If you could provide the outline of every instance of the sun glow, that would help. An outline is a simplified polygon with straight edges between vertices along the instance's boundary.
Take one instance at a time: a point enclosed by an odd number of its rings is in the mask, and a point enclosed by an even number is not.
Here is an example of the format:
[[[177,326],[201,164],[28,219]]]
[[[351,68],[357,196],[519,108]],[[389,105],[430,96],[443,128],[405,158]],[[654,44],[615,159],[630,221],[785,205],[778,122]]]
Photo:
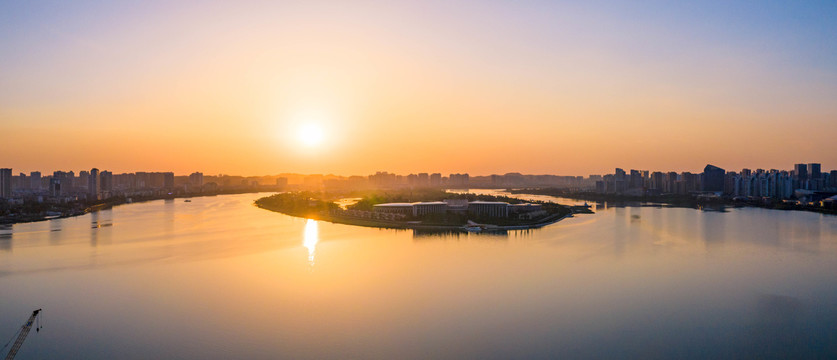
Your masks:
[[[308,147],[314,147],[319,145],[323,143],[324,137],[324,133],[323,129],[319,124],[311,123],[301,124],[297,133],[300,143]]]

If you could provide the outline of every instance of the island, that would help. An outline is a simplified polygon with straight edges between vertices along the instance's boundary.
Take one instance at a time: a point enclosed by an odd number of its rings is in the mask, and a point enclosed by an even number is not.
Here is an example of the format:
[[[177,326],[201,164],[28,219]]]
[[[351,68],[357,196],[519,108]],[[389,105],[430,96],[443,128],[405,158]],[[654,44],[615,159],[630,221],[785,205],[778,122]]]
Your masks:
[[[529,201],[503,196],[451,193],[437,189],[417,190],[376,190],[339,193],[301,191],[280,193],[258,199],[254,202],[257,207],[293,216],[326,221],[336,223],[380,228],[445,230],[477,232],[538,228],[558,221],[573,214],[572,208],[552,202]]]

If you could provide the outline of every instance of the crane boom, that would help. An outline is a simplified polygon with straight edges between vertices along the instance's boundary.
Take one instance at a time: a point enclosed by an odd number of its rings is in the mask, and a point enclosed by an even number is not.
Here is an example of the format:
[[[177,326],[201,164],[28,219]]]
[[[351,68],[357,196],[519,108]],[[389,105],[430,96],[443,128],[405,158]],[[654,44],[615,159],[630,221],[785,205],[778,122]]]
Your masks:
[[[23,326],[17,338],[6,357],[5,360],[12,360],[15,356],[22,345],[26,337],[30,331],[35,320],[38,315],[41,311],[41,309],[36,309],[38,310],[34,310],[31,316]]]

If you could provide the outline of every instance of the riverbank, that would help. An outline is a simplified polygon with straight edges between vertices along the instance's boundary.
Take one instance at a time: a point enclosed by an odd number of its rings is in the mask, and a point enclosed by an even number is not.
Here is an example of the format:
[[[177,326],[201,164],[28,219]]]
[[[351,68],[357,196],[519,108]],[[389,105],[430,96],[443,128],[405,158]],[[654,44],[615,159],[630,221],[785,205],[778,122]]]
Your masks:
[[[12,217],[6,216],[0,217],[0,225],[10,225],[43,221],[67,218],[84,215],[89,213],[109,209],[121,205],[159,200],[185,199],[189,198],[252,193],[260,193],[265,191],[260,190],[256,191],[248,191],[224,191],[208,193],[178,194],[174,195],[154,196],[150,196],[114,197],[101,202],[94,203],[76,202],[69,204],[64,204],[64,207],[57,209],[46,210],[38,214],[24,214]]]
[[[788,210],[805,211],[833,215],[837,215],[837,209],[831,209],[813,205],[800,204],[767,198],[743,199],[735,199],[713,196],[709,197],[671,194],[654,196],[636,196],[612,194],[602,194],[590,192],[576,192],[552,188],[529,188],[527,189],[512,189],[506,190],[513,194],[542,195],[597,202],[605,202],[616,205],[633,203],[650,204],[657,206],[683,207],[701,209],[707,207],[753,207],[777,210]]]
[[[285,193],[259,199],[253,203],[257,207],[291,216],[318,220],[341,224],[369,227],[399,229],[410,229],[456,231],[466,231],[465,226],[477,227],[485,231],[494,231],[515,230],[539,228],[556,222],[573,214],[573,209],[554,203],[548,203],[549,214],[540,218],[529,220],[506,218],[473,218],[460,214],[429,214],[423,217],[405,217],[400,219],[371,211],[356,209],[370,207],[374,204],[368,200],[358,202],[355,209],[347,211],[338,207],[333,202],[319,198],[313,198],[317,194],[305,193],[295,194]],[[493,198],[480,195],[482,199],[492,200]]]
[[[272,208],[268,206],[256,204],[257,207],[270,211],[281,213],[285,215],[316,220],[329,222],[339,224],[378,228],[395,229],[443,230],[458,231],[465,231],[463,225],[434,224],[430,223],[415,223],[400,221],[374,220],[345,216],[338,216],[323,212],[302,214],[298,213],[293,213],[276,208]],[[489,231],[520,230],[540,228],[557,222],[574,214],[570,213],[568,214],[554,214],[531,224],[519,225],[500,225],[482,224],[489,226],[484,230]]]

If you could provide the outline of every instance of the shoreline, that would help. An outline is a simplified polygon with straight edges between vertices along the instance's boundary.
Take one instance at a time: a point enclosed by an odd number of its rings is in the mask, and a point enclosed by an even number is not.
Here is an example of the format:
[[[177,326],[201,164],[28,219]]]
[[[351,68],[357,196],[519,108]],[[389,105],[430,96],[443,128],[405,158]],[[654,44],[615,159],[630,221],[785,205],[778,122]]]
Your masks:
[[[9,226],[17,224],[21,224],[69,218],[85,215],[91,213],[109,209],[118,206],[131,204],[142,203],[159,200],[167,200],[184,199],[200,197],[207,197],[223,195],[250,194],[256,194],[266,192],[275,193],[279,191],[263,191],[258,191],[225,192],[213,193],[188,194],[167,196],[156,196],[148,198],[141,197],[137,198],[131,197],[131,202],[127,202],[127,198],[122,197],[108,199],[112,200],[116,199],[116,201],[108,201],[101,203],[93,204],[81,210],[67,214],[57,215],[46,215],[33,219],[28,219],[17,221],[6,221],[7,219],[0,220],[0,226]]]
[[[831,215],[837,215],[837,210],[803,205],[787,204],[780,202],[765,203],[758,200],[735,200],[723,198],[700,199],[679,195],[657,196],[637,196],[589,193],[574,193],[551,189],[533,189],[510,189],[509,194],[538,195],[561,197],[576,200],[607,203],[617,206],[637,206],[630,203],[638,203],[642,206],[661,206],[700,209],[704,207],[721,206],[736,208],[742,208],[746,207],[785,211],[800,211]]]
[[[275,212],[285,215],[299,218],[310,219],[338,224],[377,228],[390,229],[440,230],[468,232],[464,229],[464,225],[424,224],[394,221],[380,220],[371,220],[352,217],[333,216],[327,213],[320,212],[311,214],[297,214],[272,208],[254,203],[254,206],[264,210]],[[535,229],[556,223],[566,218],[574,215],[574,211],[566,214],[557,214],[551,215],[536,223],[519,225],[499,225],[483,224],[491,226],[482,231],[488,232],[495,231],[522,230]]]

